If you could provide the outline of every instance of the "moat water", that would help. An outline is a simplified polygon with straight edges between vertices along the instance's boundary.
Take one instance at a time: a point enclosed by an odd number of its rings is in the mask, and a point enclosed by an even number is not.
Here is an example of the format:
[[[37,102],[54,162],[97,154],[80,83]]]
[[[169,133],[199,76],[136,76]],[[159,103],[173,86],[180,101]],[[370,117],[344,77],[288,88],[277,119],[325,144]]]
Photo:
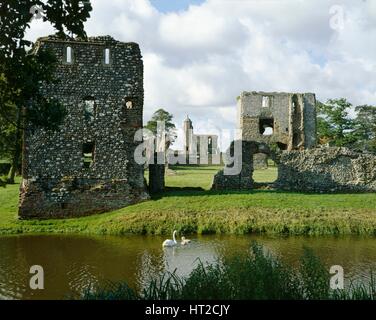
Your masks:
[[[102,286],[109,282],[127,281],[131,286],[138,288],[144,284],[149,274],[164,270],[175,271],[181,275],[188,275],[197,264],[199,259],[203,262],[213,262],[224,255],[249,250],[251,241],[256,240],[274,254],[278,255],[286,262],[294,265],[298,263],[303,251],[303,246],[308,246],[321,258],[325,266],[340,265],[344,268],[345,278],[358,280],[369,277],[371,268],[376,271],[376,237],[284,237],[250,236],[194,236],[189,246],[163,249],[161,245],[166,237],[150,236],[98,236],[24,235],[20,236],[0,236],[0,299],[64,299],[77,294],[91,286]],[[29,286],[30,277],[29,270],[31,265],[42,265],[45,277],[44,290],[32,290]]]

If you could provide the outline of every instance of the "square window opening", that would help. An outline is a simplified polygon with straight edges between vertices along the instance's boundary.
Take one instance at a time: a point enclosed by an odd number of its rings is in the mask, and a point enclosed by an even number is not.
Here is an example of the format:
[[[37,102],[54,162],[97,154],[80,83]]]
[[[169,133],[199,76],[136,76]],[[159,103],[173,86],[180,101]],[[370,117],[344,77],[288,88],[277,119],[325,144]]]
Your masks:
[[[94,118],[96,114],[96,106],[95,99],[92,97],[88,97],[84,99],[84,115],[86,120],[92,121]]]
[[[274,128],[274,119],[272,118],[261,118],[263,119],[259,119],[259,133],[265,136],[269,136],[273,134]]]
[[[271,103],[271,97],[269,96],[263,96],[262,99],[262,107],[265,108],[269,108]]]

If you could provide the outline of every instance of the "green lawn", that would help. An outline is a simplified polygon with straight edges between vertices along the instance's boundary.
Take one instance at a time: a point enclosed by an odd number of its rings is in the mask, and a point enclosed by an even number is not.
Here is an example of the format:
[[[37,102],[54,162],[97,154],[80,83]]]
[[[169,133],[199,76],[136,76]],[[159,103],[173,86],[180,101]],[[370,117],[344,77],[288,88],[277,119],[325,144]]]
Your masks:
[[[278,170],[277,167],[273,166],[271,167],[270,167],[266,170],[255,170],[253,174],[253,178],[255,182],[274,182],[277,178],[278,174]]]
[[[130,233],[145,234],[170,234],[173,229],[188,233],[228,233],[241,234],[253,232],[285,234],[361,234],[376,235],[376,194],[308,194],[265,190],[221,192],[209,190],[214,175],[220,167],[209,166],[207,167],[175,167],[173,172],[166,176],[166,185],[173,188],[162,194],[154,196],[152,200],[123,208],[112,212],[86,217],[61,220],[37,220],[21,221],[17,220],[18,185],[11,185],[0,189],[0,234],[13,233],[38,233],[42,232],[65,233],[126,234]],[[275,180],[276,168],[256,171],[257,180],[270,181]],[[199,187],[205,190],[178,190],[179,187]]]
[[[222,167],[214,166],[196,166],[176,166],[172,168],[172,173],[167,175],[166,180],[167,186],[172,187],[178,187],[187,186],[196,188],[200,187],[208,191],[211,188],[213,177]],[[254,181],[259,182],[274,182],[277,178],[278,171],[276,166],[271,166],[266,170],[255,170],[253,177]],[[176,175],[173,173],[176,172]]]

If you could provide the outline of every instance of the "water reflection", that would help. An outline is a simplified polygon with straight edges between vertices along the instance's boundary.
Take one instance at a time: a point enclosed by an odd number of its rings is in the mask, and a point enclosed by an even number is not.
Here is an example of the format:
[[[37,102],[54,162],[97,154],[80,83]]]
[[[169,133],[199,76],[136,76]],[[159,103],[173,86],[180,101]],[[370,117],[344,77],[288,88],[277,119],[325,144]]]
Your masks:
[[[157,274],[165,270],[172,272],[176,270],[177,275],[187,275],[200,262],[213,262],[221,256],[249,250],[250,242],[256,240],[265,245],[267,249],[289,263],[296,265],[302,254],[304,245],[312,248],[327,266],[338,264],[343,266],[347,277],[354,279],[368,273],[371,268],[376,269],[376,238],[350,237],[292,237],[232,236],[201,236],[192,239],[192,243],[187,246],[171,248],[162,248],[163,237],[151,237],[135,236],[121,237],[99,236],[98,237],[37,235],[38,236],[9,236],[0,238],[0,299],[56,299],[67,298],[68,294],[77,294],[92,285],[102,285],[109,281],[115,282],[125,280],[132,286],[138,288],[142,287],[148,279],[150,274]],[[33,291],[29,287],[29,269],[31,265],[42,265],[45,273],[45,289]]]

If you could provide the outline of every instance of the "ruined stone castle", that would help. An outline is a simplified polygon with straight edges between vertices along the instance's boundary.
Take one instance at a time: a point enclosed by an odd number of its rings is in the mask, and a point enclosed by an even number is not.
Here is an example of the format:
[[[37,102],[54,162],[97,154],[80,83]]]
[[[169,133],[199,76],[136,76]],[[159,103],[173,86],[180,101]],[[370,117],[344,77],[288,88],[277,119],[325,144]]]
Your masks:
[[[122,207],[148,198],[143,173],[143,167],[134,161],[134,150],[139,142],[134,141],[135,132],[142,127],[143,107],[143,62],[139,46],[135,43],[125,43],[117,41],[108,36],[89,38],[85,41],[77,39],[64,40],[52,36],[38,39],[34,51],[47,49],[52,51],[58,59],[58,65],[56,73],[57,84],[42,86],[43,93],[48,98],[56,98],[66,109],[67,115],[57,131],[48,131],[39,128],[29,127],[25,130],[24,143],[23,180],[21,185],[19,214],[21,218],[43,217],[48,218],[76,216],[102,212]]]
[[[276,144],[280,150],[301,150],[307,148],[313,148],[316,144],[316,111],[315,107],[316,101],[314,93],[293,93],[271,92],[252,92],[243,92],[238,99],[238,128],[242,130],[240,139],[244,141],[254,141],[269,144]]]
[[[237,140],[233,141],[227,151],[228,158],[232,160],[215,175],[212,186],[214,190],[241,189],[246,190],[261,187],[270,187],[283,190],[305,191],[312,192],[376,192],[376,156],[352,151],[346,148],[324,147],[316,147],[316,101],[314,93],[243,92],[238,99],[238,126],[241,130]],[[278,165],[278,178],[274,183],[264,184],[255,183],[253,179],[253,173],[256,161],[256,155],[264,155],[264,159],[270,157]]]
[[[23,177],[20,189],[19,217],[24,218],[53,218],[79,216],[103,212],[123,207],[149,198],[143,172],[145,166],[134,161],[135,150],[141,141],[135,141],[135,134],[142,126],[144,92],[143,85],[143,63],[139,46],[135,43],[122,43],[108,36],[89,38],[85,40],[76,39],[62,40],[54,36],[37,40],[34,50],[50,50],[56,55],[58,62],[54,84],[42,85],[42,92],[46,98],[56,99],[65,107],[67,114],[62,125],[55,131],[42,129],[29,125],[24,129]],[[278,179],[271,187],[286,190],[325,192],[348,191],[376,191],[376,155],[362,154],[343,148],[316,148],[316,127],[315,94],[308,93],[243,92],[238,99],[238,124],[241,134],[229,147],[228,152],[239,164],[239,171],[231,174],[226,174],[226,169],[231,169],[230,162],[214,176],[213,189],[250,189],[257,187],[252,178],[255,154],[265,154],[278,164]],[[188,117],[184,123],[185,131],[184,155],[198,155],[200,164],[203,157],[218,155],[211,151],[217,149],[217,135],[194,135],[192,123]],[[149,190],[159,192],[164,189],[164,164],[157,165],[149,164]],[[239,146],[240,153],[235,152]]]

